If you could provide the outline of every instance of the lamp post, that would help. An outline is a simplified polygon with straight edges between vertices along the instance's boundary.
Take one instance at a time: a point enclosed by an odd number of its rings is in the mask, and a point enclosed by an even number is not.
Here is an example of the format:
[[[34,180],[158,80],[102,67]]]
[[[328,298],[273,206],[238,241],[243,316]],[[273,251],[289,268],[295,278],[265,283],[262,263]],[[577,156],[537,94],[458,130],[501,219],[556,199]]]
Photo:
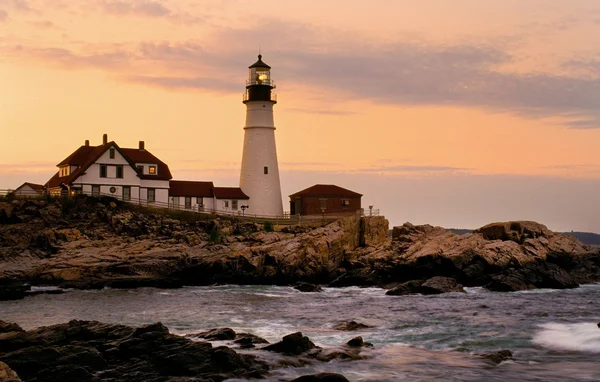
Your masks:
[[[242,211],[242,215],[245,216],[245,209],[249,208],[249,205],[241,205],[240,207]]]
[[[369,207],[370,212],[369,216],[373,216],[372,215],[373,206],[371,204]]]

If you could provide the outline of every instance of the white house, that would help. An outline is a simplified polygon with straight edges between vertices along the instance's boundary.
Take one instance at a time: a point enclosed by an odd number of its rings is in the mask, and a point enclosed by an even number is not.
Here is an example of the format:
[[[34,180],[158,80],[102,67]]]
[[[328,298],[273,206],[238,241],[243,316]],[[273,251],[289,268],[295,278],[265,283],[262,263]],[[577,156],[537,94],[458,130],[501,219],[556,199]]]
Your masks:
[[[144,141],[140,141],[138,149],[121,148],[114,142],[108,142],[107,134],[103,134],[103,145],[95,146],[90,146],[88,141],[56,166],[60,169],[48,182],[45,186],[48,193],[53,194],[70,193],[82,193],[90,195],[110,195],[127,200],[138,200],[142,202],[154,203],[167,205],[169,193],[169,182],[172,177],[168,166],[163,162],[145,149]]]
[[[207,181],[193,181],[173,180],[168,165],[146,150],[144,142],[140,141],[137,149],[119,147],[115,142],[108,142],[108,137],[104,133],[102,145],[91,147],[88,141],[57,165],[58,171],[44,186],[49,194],[74,194],[81,193],[94,196],[108,195],[127,201],[137,201],[147,204],[178,209],[211,212],[232,212],[241,211],[241,205],[248,205],[249,197],[236,187],[214,187],[213,182]]]

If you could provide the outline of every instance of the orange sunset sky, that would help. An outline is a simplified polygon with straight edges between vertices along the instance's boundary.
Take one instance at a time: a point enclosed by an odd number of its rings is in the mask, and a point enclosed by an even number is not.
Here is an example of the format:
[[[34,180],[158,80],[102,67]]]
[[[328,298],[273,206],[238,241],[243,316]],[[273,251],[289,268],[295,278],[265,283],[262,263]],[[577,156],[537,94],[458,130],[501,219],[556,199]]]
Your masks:
[[[264,61],[271,65],[279,101],[274,110],[284,205],[289,209],[287,195],[317,183],[333,183],[364,194],[363,205],[381,209],[393,226],[406,222],[473,229],[493,221],[525,219],[540,221],[553,230],[600,231],[600,0],[424,0],[330,1],[153,0],[0,0],[0,189],[15,188],[25,181],[44,183],[56,172],[55,166],[88,138],[94,146],[105,132],[122,147],[134,147],[143,139],[148,149],[168,164],[176,179],[211,180],[221,186],[238,186],[246,107],[241,103],[248,66],[254,62],[260,46]]]

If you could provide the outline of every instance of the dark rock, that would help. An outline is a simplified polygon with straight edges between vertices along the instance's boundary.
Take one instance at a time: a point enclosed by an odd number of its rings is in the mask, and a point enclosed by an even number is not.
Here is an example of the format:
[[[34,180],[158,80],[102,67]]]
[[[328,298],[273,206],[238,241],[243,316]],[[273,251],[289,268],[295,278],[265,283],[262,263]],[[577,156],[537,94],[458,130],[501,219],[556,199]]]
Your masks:
[[[234,330],[230,328],[216,328],[211,330],[195,334],[186,335],[186,337],[194,337],[201,338],[212,341],[225,340],[232,340],[236,339],[236,334]]]
[[[0,358],[13,368],[24,380],[65,381],[118,381],[125,380],[138,382],[175,380],[179,377],[185,377],[185,381],[220,381],[231,378],[259,378],[265,375],[268,369],[267,365],[252,356],[239,354],[226,347],[212,348],[212,344],[205,342],[196,342],[170,334],[165,326],[159,323],[144,326],[136,329],[121,325],[114,325],[83,321],[72,321],[66,324],[44,327],[26,332],[13,332],[0,335]]]
[[[354,337],[345,344],[351,347],[373,347],[373,344],[372,344],[368,342],[364,342],[363,338],[361,336],[355,337]]]
[[[298,355],[308,351],[317,347],[313,344],[307,336],[303,336],[301,332],[296,332],[283,337],[281,341],[267,346],[261,349],[275,352],[292,355]]]
[[[238,344],[242,348],[251,348],[258,344],[268,344],[269,342],[262,338],[252,334],[248,333],[239,333],[236,334],[234,343]]]
[[[508,350],[503,350],[493,353],[485,354],[481,355],[481,357],[494,363],[497,364],[507,360],[512,360],[513,358],[512,352]]]
[[[510,268],[506,270],[501,274],[492,276],[492,281],[485,286],[488,290],[503,292],[525,290],[539,288],[566,289],[579,287],[578,283],[571,277],[567,271],[552,263],[537,262],[527,264],[519,268]]]
[[[337,330],[346,331],[354,331],[362,329],[370,328],[372,326],[370,326],[360,323],[353,321],[346,321],[348,322],[343,322],[333,327],[333,329]]]
[[[11,323],[0,320],[0,333],[15,332],[24,332],[24,331],[19,325],[15,323]]]
[[[600,321],[597,325],[600,329]]]
[[[300,282],[294,286],[294,289],[298,290],[302,292],[322,292],[323,290],[320,286],[308,283]]]
[[[458,284],[455,279],[447,277],[438,276],[430,279],[426,281],[421,285],[419,289],[422,294],[426,295],[446,293],[453,292],[465,292],[462,285]]]
[[[30,286],[26,284],[16,283],[10,283],[4,285],[0,284],[0,301],[9,300],[16,300],[24,298],[28,294],[26,293],[30,290]]]
[[[322,373],[318,374],[302,376],[291,381],[292,382],[349,382],[349,380],[342,375],[333,373]]]
[[[419,293],[420,287],[423,282],[420,280],[412,280],[403,283],[396,287],[387,291],[385,295],[392,295],[396,296],[401,295],[407,295]]]

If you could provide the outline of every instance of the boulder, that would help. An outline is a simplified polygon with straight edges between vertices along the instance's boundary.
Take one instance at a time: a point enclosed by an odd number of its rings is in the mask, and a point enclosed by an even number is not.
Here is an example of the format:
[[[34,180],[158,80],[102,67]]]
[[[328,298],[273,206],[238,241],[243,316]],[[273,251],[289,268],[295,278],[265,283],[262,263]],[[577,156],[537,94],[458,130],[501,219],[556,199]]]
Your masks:
[[[372,327],[355,321],[346,321],[334,326],[333,329],[343,331],[354,331],[368,328]]]
[[[27,294],[31,287],[27,284],[17,283],[1,284],[0,282],[0,301],[11,300],[16,300],[24,298]]]
[[[349,340],[346,344],[347,346],[354,347],[373,347],[373,344],[372,344],[368,342],[364,342],[363,338],[360,335]]]
[[[262,338],[252,334],[248,333],[238,333],[235,337],[234,343],[238,344],[242,348],[253,348],[257,344],[268,344],[269,342]]]
[[[495,364],[498,364],[504,361],[513,359],[513,355],[511,351],[507,350],[501,350],[499,351],[494,353],[482,354],[481,357]]]
[[[447,277],[438,276],[430,279],[421,284],[419,289],[422,294],[426,295],[446,293],[453,292],[465,292],[462,285],[458,284],[455,279]]]
[[[420,287],[423,282],[420,280],[412,280],[403,283],[396,287],[387,291],[385,295],[394,295],[392,296],[407,295],[420,293]]]
[[[24,332],[24,331],[19,325],[15,323],[11,323],[0,320],[0,333],[17,332]]]
[[[230,328],[216,328],[211,330],[195,334],[186,335],[186,337],[195,337],[202,338],[208,340],[214,341],[221,340],[232,340],[236,339],[236,334],[234,330]]]
[[[301,332],[297,332],[284,336],[281,341],[267,346],[261,349],[290,355],[298,355],[306,352],[317,347],[310,340],[307,336],[303,336]]]
[[[342,375],[333,373],[320,373],[318,374],[308,375],[302,376],[291,381],[292,382],[349,382],[349,380]]]
[[[302,282],[298,282],[293,288],[302,292],[322,292],[323,290],[320,286],[308,283]]]

